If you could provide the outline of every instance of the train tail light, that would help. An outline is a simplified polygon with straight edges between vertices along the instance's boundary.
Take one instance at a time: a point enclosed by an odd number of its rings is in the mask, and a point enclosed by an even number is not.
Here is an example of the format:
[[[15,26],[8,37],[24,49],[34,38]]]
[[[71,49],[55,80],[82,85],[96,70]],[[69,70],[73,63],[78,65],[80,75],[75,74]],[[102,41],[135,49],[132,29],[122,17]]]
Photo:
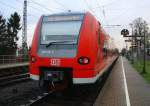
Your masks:
[[[34,63],[36,62],[36,58],[33,56],[31,56],[31,62]]]
[[[88,57],[82,57],[78,58],[78,63],[82,65],[84,65],[89,64],[90,60]]]

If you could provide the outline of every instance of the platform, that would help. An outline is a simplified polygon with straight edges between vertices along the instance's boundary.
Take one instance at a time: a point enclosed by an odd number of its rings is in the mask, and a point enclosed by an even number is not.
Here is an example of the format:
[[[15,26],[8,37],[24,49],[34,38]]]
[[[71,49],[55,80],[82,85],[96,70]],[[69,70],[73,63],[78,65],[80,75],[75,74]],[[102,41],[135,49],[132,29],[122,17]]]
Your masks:
[[[105,84],[95,102],[94,106],[149,106],[150,104],[150,84],[148,84],[140,74],[130,65],[128,60],[126,58],[122,57],[120,57],[117,61],[110,74]]]
[[[14,63],[4,64],[0,64],[0,69],[4,69],[17,67],[28,66],[30,64],[27,62],[24,62],[20,63]]]

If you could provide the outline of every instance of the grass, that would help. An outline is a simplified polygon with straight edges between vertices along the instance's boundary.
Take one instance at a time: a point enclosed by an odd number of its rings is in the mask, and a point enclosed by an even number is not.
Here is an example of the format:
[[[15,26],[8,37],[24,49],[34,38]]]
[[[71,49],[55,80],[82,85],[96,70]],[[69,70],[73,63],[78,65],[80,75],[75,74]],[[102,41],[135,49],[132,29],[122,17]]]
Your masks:
[[[150,83],[150,61],[146,61],[146,73],[143,74],[142,72],[143,70],[143,60],[137,60],[136,62],[135,60],[133,64],[132,64],[135,69],[143,76],[146,81]]]

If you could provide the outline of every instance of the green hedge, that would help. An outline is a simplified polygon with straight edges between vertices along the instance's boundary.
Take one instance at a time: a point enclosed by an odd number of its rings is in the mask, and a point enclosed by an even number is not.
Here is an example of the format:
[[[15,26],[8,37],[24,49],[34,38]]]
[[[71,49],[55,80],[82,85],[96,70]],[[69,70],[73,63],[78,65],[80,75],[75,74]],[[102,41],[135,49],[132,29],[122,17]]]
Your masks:
[[[142,73],[143,69],[143,60],[138,60],[136,61],[132,64],[135,69],[142,75],[145,79],[146,80],[150,83],[150,61],[146,61],[146,73],[144,74]]]

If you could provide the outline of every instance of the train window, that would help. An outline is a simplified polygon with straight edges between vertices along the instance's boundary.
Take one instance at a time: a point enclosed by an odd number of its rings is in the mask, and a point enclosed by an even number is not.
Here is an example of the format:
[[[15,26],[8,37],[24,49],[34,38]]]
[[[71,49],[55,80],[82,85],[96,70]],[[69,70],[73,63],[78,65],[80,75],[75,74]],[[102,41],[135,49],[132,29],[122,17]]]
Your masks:
[[[104,41],[103,48],[102,52],[103,50],[103,58],[106,58],[107,56],[108,50],[107,49],[107,45],[106,41]]]
[[[43,21],[41,29],[40,42],[39,48],[38,49],[38,53],[39,55],[44,57],[48,56],[53,57],[72,57],[76,56],[77,50],[77,42],[81,25],[82,21],[83,20],[66,20],[60,21],[55,20],[57,21]]]
[[[100,26],[101,26],[99,21],[98,24],[98,44],[100,47]]]
[[[63,40],[67,41],[65,40],[69,41],[73,41],[77,42],[77,40],[79,33],[81,25],[81,21],[80,20],[78,21],[61,21],[47,22],[43,22],[41,32],[41,44],[47,44],[51,41],[65,41]]]
[[[100,47],[100,30],[99,28],[97,34],[98,32],[98,44]]]

